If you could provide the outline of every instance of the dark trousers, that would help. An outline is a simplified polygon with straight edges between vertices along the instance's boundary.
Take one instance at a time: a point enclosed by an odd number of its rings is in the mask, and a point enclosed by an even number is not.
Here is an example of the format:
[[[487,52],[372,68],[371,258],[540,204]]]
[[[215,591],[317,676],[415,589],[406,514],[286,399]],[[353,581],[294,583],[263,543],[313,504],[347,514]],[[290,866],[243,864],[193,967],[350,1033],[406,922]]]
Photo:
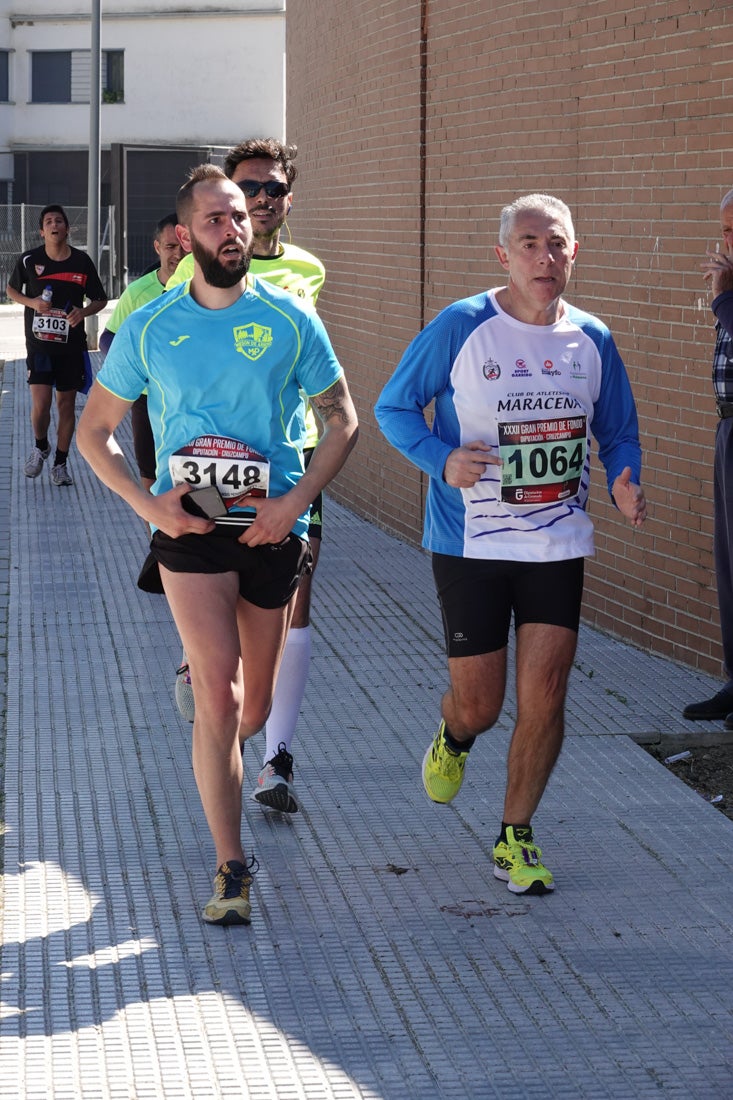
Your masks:
[[[714,468],[714,552],[725,672],[728,678],[727,689],[733,693],[733,417],[719,420],[716,434]]]

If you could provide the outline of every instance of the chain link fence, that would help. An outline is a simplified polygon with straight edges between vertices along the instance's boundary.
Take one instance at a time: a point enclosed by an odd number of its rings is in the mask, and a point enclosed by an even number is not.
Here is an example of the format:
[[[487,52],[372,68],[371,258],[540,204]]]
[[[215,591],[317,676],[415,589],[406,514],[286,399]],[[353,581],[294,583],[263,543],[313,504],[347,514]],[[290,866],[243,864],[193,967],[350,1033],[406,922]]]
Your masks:
[[[7,301],[6,287],[19,255],[42,243],[39,233],[39,217],[44,205],[22,204],[0,204],[0,301]],[[102,283],[110,294],[113,283],[112,277],[115,270],[114,239],[114,207],[110,206],[100,212],[99,272]],[[87,228],[88,208],[84,206],[64,206],[70,225],[70,243],[75,247],[87,251]]]

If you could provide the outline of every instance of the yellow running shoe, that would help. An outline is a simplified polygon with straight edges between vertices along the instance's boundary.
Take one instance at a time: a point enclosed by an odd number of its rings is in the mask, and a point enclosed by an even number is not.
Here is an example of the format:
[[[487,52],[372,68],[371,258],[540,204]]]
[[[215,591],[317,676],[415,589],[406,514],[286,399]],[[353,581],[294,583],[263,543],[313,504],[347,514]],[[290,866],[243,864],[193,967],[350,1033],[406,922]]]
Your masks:
[[[509,891],[515,894],[526,894],[537,895],[554,890],[553,875],[541,862],[541,849],[533,843],[531,826],[506,826],[507,842],[498,841],[493,850],[494,874],[498,879],[507,882]]]
[[[221,925],[250,924],[251,905],[249,898],[249,889],[253,879],[253,875],[245,864],[235,860],[231,860],[222,864],[214,879],[214,894],[204,909],[202,915],[205,922]]]
[[[422,776],[424,788],[430,799],[437,803],[444,804],[450,803],[458,793],[462,784],[465,765],[469,752],[456,752],[447,745],[444,737],[445,721],[442,720],[434,739],[424,757],[422,765]]]

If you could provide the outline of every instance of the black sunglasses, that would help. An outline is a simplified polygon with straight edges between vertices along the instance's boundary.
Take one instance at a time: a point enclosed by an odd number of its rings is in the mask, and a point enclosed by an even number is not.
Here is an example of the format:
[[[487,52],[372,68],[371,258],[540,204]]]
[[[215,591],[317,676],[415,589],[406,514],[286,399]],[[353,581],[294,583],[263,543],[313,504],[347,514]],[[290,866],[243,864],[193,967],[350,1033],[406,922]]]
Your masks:
[[[263,189],[268,197],[274,199],[285,197],[289,192],[289,187],[287,183],[275,181],[268,181],[264,183],[253,180],[242,180],[237,184],[247,198],[254,198]]]

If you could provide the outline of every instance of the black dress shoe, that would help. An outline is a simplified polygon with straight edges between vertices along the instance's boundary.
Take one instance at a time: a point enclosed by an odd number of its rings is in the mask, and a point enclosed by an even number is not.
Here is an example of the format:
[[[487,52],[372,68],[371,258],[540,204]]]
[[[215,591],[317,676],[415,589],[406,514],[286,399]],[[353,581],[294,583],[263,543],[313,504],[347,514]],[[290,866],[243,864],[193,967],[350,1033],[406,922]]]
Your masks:
[[[730,714],[733,718],[733,694],[723,689],[711,699],[688,705],[683,711],[683,718],[690,720],[725,720]]]
[[[726,717],[724,721],[724,728],[729,731],[733,731],[733,713],[729,713]]]

